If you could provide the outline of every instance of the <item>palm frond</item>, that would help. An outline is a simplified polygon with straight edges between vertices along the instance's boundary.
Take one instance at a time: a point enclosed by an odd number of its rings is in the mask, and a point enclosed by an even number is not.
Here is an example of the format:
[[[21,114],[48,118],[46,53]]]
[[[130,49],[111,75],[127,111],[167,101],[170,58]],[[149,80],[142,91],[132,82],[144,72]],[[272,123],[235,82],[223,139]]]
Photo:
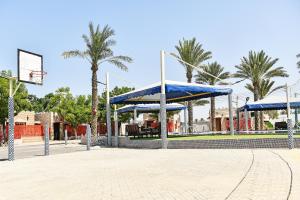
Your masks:
[[[75,57],[79,57],[83,58],[85,57],[85,53],[81,51],[77,50],[73,50],[71,51],[67,51],[62,53],[62,55],[66,60],[66,58]]]

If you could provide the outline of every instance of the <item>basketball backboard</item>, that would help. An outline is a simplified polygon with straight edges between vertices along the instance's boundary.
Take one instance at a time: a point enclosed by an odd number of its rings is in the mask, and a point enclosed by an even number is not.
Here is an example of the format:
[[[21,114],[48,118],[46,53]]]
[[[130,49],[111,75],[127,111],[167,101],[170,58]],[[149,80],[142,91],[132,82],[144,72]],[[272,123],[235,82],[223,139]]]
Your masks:
[[[38,54],[23,50],[19,49],[18,50],[18,81],[33,84],[43,85],[43,76],[46,74],[43,70],[43,56]]]

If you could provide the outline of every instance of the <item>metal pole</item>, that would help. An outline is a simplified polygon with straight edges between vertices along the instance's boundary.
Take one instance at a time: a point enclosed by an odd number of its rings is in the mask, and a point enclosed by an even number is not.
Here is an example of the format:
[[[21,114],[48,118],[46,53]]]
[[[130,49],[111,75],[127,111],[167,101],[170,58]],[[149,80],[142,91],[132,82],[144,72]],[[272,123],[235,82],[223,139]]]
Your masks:
[[[64,133],[65,146],[66,144],[67,146],[68,136],[67,127],[66,126]]]
[[[185,102],[186,109],[185,107],[184,112],[184,131],[186,134],[188,129],[187,118],[187,103]]]
[[[9,127],[8,144],[8,159],[9,161],[13,161],[14,159],[14,106],[13,89],[13,80],[11,77],[9,80],[9,90],[8,107],[8,111]]]
[[[287,106],[287,120],[288,136],[288,145],[289,149],[293,149],[294,148],[293,133],[292,125],[292,121],[290,117],[290,108],[289,93],[288,86],[286,83],[286,90]]]
[[[164,59],[165,53],[162,49],[160,53],[161,75],[161,85],[160,104],[160,111],[161,129],[162,148],[165,149],[166,149],[168,144],[167,137],[166,118],[166,102],[165,83],[165,61]]]
[[[230,93],[229,95],[228,93],[228,97],[229,111],[229,116],[230,130],[230,134],[233,135],[234,135],[234,131],[233,116],[232,101],[232,93]]]
[[[49,155],[49,132],[48,123],[45,123],[44,128],[44,140],[45,144],[44,151],[44,155],[47,156]]]
[[[295,107],[295,126],[298,130],[298,109],[299,108]],[[297,98],[297,93],[295,93],[295,98]]]
[[[118,114],[116,109],[116,105],[114,105],[114,114],[115,128],[114,127],[115,133],[115,145],[117,148],[119,144],[118,143],[119,130],[118,129]]]
[[[111,135],[111,117],[110,102],[109,85],[109,74],[107,71],[106,76],[106,110],[107,126],[107,131],[108,139],[107,137],[108,142],[108,146],[111,146],[111,141],[112,143],[111,137],[112,133]]]
[[[87,124],[86,127],[86,139],[87,151],[91,150],[90,149],[91,143],[91,128],[89,124]]]
[[[236,122],[237,126],[236,129],[238,133],[240,129],[240,119],[239,112],[240,114],[238,102],[239,101],[239,97],[237,95],[236,100],[236,116],[237,124]]]
[[[137,122],[137,110],[135,108],[134,110],[133,123],[136,124]]]
[[[248,112],[245,106],[244,108],[244,112],[245,126],[245,130],[248,135]]]

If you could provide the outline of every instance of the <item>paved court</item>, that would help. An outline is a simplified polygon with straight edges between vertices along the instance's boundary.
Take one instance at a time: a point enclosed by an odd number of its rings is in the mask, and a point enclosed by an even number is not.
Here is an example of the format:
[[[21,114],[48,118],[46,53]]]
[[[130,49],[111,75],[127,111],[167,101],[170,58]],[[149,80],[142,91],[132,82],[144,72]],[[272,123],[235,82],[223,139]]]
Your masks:
[[[42,156],[44,155],[44,143],[42,142],[33,142],[35,143],[30,143],[16,144],[15,147],[15,159],[20,159],[33,157]],[[82,145],[79,144],[79,140],[70,140],[67,145],[62,141],[50,141],[50,147],[49,145],[50,153],[51,154],[58,154],[82,151],[86,150],[86,146]],[[8,158],[8,153],[7,146],[5,147],[0,147],[0,161],[7,160]]]
[[[271,200],[300,199],[300,150],[195,150],[178,149],[174,150],[149,150],[96,148],[88,152],[84,151],[72,153],[52,155],[47,157],[37,157],[17,160],[13,162],[0,162],[0,190],[1,200],[12,199],[35,199],[39,200],[66,199],[87,199],[91,200],[128,199],[132,200],[141,199],[214,199],[218,200],[227,199],[245,200],[250,199],[257,200],[262,199]]]

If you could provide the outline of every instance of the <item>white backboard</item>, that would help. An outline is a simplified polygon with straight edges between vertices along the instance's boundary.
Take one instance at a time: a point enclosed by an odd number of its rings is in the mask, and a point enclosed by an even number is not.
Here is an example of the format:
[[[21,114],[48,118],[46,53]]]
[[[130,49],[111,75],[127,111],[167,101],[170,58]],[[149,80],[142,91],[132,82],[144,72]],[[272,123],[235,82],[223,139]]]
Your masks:
[[[33,84],[37,84],[42,85],[43,83],[43,77],[44,73],[43,68],[43,59],[42,55],[30,52],[24,50],[18,49],[18,79],[19,81]]]

